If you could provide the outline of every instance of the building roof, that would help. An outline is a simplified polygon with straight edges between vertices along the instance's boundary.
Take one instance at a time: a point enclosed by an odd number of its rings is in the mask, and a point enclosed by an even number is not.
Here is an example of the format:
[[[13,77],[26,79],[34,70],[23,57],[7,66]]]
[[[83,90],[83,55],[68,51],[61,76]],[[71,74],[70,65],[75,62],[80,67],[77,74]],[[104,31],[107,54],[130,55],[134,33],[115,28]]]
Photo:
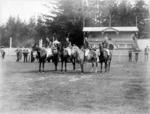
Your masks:
[[[130,27],[132,26],[128,27],[85,27],[83,28],[83,32],[107,32],[105,31],[110,32],[114,31],[117,32],[138,32],[139,31],[137,27],[135,26]]]

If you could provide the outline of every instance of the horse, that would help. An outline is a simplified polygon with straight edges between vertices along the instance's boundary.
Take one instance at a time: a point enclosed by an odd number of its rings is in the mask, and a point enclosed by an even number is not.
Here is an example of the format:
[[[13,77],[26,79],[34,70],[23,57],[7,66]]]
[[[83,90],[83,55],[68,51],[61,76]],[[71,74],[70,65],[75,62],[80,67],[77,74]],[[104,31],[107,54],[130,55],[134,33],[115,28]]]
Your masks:
[[[55,67],[55,71],[57,71],[57,67],[59,60],[60,55],[58,47],[53,47],[52,50],[52,54],[54,54],[50,57],[52,57],[52,62],[54,63]]]
[[[39,72],[41,72],[41,63],[43,66],[43,73],[44,71],[44,65],[46,61],[47,55],[47,54],[46,50],[41,48],[35,43],[33,47],[32,48],[32,52],[36,51],[38,55],[39,63]]]
[[[79,49],[79,47],[75,46],[73,46],[72,49],[72,57],[73,55],[76,60],[74,60],[74,62],[78,61],[80,63],[82,74],[84,71],[84,67],[83,69],[84,66],[85,58],[87,59],[85,60],[92,63],[92,67],[91,72],[93,72],[94,64],[95,62],[96,68],[95,73],[97,73],[98,59],[98,53],[96,51],[92,50],[91,49],[86,57],[85,56],[85,50],[81,49],[83,50]],[[74,70],[75,68],[75,62],[74,64]]]
[[[65,63],[65,71],[67,71],[67,63],[70,56],[69,55],[68,51],[66,50],[61,46],[60,54],[61,60],[61,71],[63,71],[63,63]]]
[[[16,51],[17,58],[16,62],[19,62],[22,58],[22,53],[21,49],[14,50]]]
[[[80,49],[78,49],[80,48],[74,45],[72,48],[71,61],[73,64],[73,70],[75,70],[75,65],[76,61],[80,64],[81,68],[81,72],[84,73],[84,51]]]
[[[104,50],[101,44],[99,44],[99,49],[100,53],[99,57],[99,61],[101,65],[100,70],[101,68],[100,72],[102,72],[103,63],[105,63],[105,72],[109,72],[110,71],[110,67],[112,56],[112,55],[111,51],[109,56],[108,53],[106,50]]]
[[[91,72],[93,72],[94,68],[94,64],[95,62],[96,70],[95,68],[95,73],[97,73],[98,59],[98,54],[96,50],[90,49],[88,53],[87,54],[86,56],[85,54],[85,61],[90,62],[92,63],[92,67]],[[85,51],[85,50],[84,49],[84,51]]]

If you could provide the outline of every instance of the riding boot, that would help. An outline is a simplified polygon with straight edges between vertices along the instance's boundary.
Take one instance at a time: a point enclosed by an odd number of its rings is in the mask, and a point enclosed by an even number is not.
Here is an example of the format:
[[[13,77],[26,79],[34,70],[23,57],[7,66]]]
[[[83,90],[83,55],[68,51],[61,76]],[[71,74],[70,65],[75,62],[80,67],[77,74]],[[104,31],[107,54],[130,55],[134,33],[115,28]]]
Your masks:
[[[84,56],[84,61],[85,65],[87,62],[87,58],[88,57]]]

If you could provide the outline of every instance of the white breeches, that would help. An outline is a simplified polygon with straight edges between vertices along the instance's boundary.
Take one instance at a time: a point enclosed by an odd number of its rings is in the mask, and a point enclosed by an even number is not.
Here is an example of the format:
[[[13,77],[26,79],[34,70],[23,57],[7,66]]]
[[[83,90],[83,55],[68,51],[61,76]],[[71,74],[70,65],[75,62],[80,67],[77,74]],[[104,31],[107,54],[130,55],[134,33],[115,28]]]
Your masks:
[[[52,55],[52,49],[50,48],[48,48],[46,49],[47,53],[47,57],[51,55]]]
[[[110,54],[110,53],[109,49],[105,48],[104,49],[108,54],[109,56]]]
[[[86,49],[85,52],[85,56],[88,56],[89,50],[90,49]]]
[[[68,55],[70,56],[71,54],[71,50],[69,47],[68,47],[64,49],[68,51]]]

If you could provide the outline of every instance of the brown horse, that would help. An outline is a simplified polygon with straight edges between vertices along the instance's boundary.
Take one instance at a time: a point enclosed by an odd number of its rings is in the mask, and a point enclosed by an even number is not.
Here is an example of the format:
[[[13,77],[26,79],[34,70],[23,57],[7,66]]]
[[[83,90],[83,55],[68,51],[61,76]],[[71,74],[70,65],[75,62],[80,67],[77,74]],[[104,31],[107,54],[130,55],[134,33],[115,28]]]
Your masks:
[[[32,48],[32,52],[36,51],[38,55],[39,63],[39,72],[41,72],[41,65],[42,63],[43,71],[44,73],[44,65],[46,61],[47,55],[47,54],[46,50],[41,48],[35,43],[35,44]]]
[[[81,71],[83,74],[84,70],[84,51],[80,49],[78,48],[80,47],[74,46],[72,48],[72,52],[71,57],[73,65],[73,70],[75,70],[75,65],[76,61],[79,62],[79,63],[81,67]]]
[[[85,59],[87,62],[91,62],[92,63],[92,67],[91,72],[93,72],[94,68],[94,63],[96,67],[95,72],[96,73],[97,73],[98,59],[98,53],[95,51],[91,49],[90,48],[88,55],[87,53],[87,57],[85,54]]]
[[[63,63],[65,63],[65,71],[67,71],[67,63],[70,56],[69,55],[67,50],[65,50],[62,46],[61,48],[61,53],[60,51],[61,61],[61,71],[63,71]]]
[[[87,62],[91,62],[92,63],[92,67],[91,72],[93,72],[94,66],[94,62],[96,66],[95,73],[97,72],[98,60],[97,62],[98,58],[98,53],[96,51],[92,50],[91,49],[86,57],[85,55],[85,51],[84,50],[80,50],[77,46],[73,46],[72,49],[72,56],[73,54],[76,55],[76,60],[80,63],[81,67],[81,71],[84,72],[83,68],[85,60],[85,58]]]
[[[112,53],[110,51],[110,55],[108,55],[107,51],[103,49],[102,45],[100,43],[99,45],[99,49],[100,53],[99,57],[99,61],[101,65],[101,66],[100,70],[101,68],[100,72],[102,72],[103,63],[105,63],[105,72],[109,72],[110,70],[110,66],[112,57]]]
[[[55,67],[55,71],[57,71],[57,68],[59,60],[60,54],[59,55],[59,50],[56,46],[55,48],[52,48],[52,57],[51,55],[52,59],[53,64],[54,62]]]

